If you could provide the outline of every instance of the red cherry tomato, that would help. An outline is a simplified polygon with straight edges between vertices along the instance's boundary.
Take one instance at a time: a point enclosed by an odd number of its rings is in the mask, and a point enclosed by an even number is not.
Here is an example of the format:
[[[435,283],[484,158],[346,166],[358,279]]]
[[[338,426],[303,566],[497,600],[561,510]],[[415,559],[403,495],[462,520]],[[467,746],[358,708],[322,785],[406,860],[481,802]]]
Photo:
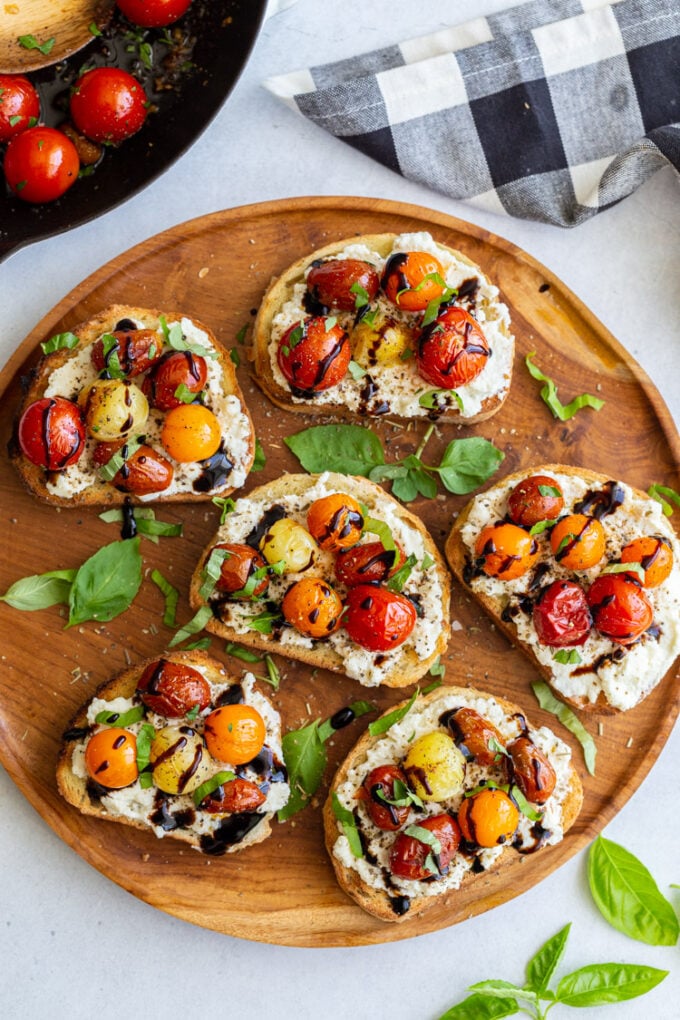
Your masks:
[[[503,741],[499,732],[493,724],[473,709],[465,707],[461,707],[447,714],[446,725],[458,748],[467,760],[471,760],[482,766],[490,766],[497,763],[499,753],[498,746],[503,746]]]
[[[351,639],[363,647],[372,651],[388,651],[401,645],[410,635],[415,625],[417,614],[413,603],[406,597],[382,587],[370,584],[361,584],[350,589],[345,600],[346,611],[342,622]]]
[[[355,311],[375,299],[379,289],[379,277],[377,271],[368,263],[354,259],[331,259],[312,265],[307,277],[307,289],[313,301],[325,307],[349,311]]]
[[[181,718],[198,705],[199,713],[209,706],[211,698],[210,686],[200,672],[187,664],[161,659],[148,665],[140,677],[137,687],[143,702],[151,711],[168,718]]]
[[[85,443],[85,428],[77,405],[61,397],[41,399],[30,404],[21,417],[18,427],[18,440],[21,451],[32,463],[52,471],[61,470],[77,462],[83,451]]]
[[[162,343],[155,332],[149,329],[132,329],[112,332],[99,339],[92,345],[91,354],[93,366],[100,373],[106,370],[114,377],[119,369],[126,378],[131,378],[148,370],[162,356]]]
[[[626,574],[601,574],[593,582],[588,592],[588,602],[590,606],[595,627],[604,635],[619,644],[626,645],[636,641],[653,623],[653,608],[648,597],[637,580]]]
[[[36,123],[40,113],[40,104],[38,94],[29,80],[23,76],[0,74],[0,142],[5,142],[24,131],[31,126],[31,122]]]
[[[330,317],[310,317],[290,327],[279,341],[277,358],[280,369],[296,395],[307,397],[338,384],[346,375],[351,357],[349,339],[345,330]]]
[[[26,130],[10,140],[5,154],[4,171],[9,188],[18,198],[31,203],[41,203],[55,200],[65,193],[77,180],[80,167],[78,155],[74,145],[61,131],[48,127],[38,126]]]
[[[141,84],[127,72],[114,67],[103,67],[87,71],[79,78],[73,89],[70,102],[71,117],[78,130],[95,142],[117,144],[138,132],[144,123],[147,113],[147,97]]]
[[[510,762],[506,759],[506,765],[510,781],[516,784],[527,799],[533,803],[544,804],[552,794],[556,785],[556,775],[555,770],[542,750],[527,737],[521,736],[509,744],[507,748],[510,756]]]
[[[238,777],[226,782],[204,798],[200,805],[202,809],[212,814],[229,814],[239,812],[253,812],[266,801],[266,796],[256,784],[250,781]]]
[[[540,642],[551,647],[559,647],[581,645],[585,642],[592,627],[592,619],[586,594],[583,588],[575,582],[561,579],[555,581],[543,590],[534,604],[533,611],[533,622]]]
[[[555,479],[542,475],[533,475],[524,479],[515,486],[510,494],[508,501],[508,512],[512,521],[519,526],[530,528],[539,522],[545,520],[553,520],[559,517],[564,505],[563,495]]]
[[[447,309],[422,331],[417,344],[416,357],[419,372],[427,380],[442,389],[453,389],[470,382],[478,376],[485,366],[489,357],[489,345],[479,325],[464,309],[455,306]]]
[[[189,8],[192,0],[117,0],[117,5],[124,15],[134,24],[144,27],[162,27],[170,24],[180,18]]]
[[[357,796],[364,802],[369,815],[373,823],[383,831],[396,831],[404,825],[410,813],[410,805],[398,806],[385,803],[381,796],[391,800],[395,800],[394,785],[398,779],[406,788],[408,784],[405,774],[397,765],[381,765],[371,770],[367,775]]]
[[[151,406],[166,411],[179,406],[186,402],[175,395],[179,387],[193,394],[198,394],[204,389],[207,379],[207,363],[205,358],[187,351],[174,351],[164,355],[145,379],[142,388]]]
[[[379,583],[388,580],[404,564],[406,557],[403,549],[399,546],[394,550],[386,550],[380,540],[361,544],[338,552],[334,566],[336,579],[348,588],[364,583]]]
[[[435,300],[443,295],[444,287],[443,279],[444,271],[442,265],[434,255],[419,251],[395,253],[388,258],[382,276],[381,285],[388,299],[402,309],[409,311],[421,311],[426,309],[431,300]]]
[[[221,572],[216,585],[218,589],[231,595],[245,588],[251,575],[257,570],[267,566],[261,555],[249,545],[236,543],[221,543],[214,548],[226,550],[229,554],[224,560],[221,567]],[[252,599],[261,595],[267,590],[269,582],[268,576],[264,575],[254,588],[251,595],[240,597]]]
[[[390,870],[393,875],[409,880],[421,880],[444,875],[459,846],[461,837],[460,829],[456,821],[447,814],[428,817],[418,822],[418,827],[428,830],[439,842],[440,849],[436,852],[433,846],[420,840],[414,836],[408,835],[406,831],[400,833],[395,840],[390,852]],[[426,864],[429,856],[436,871],[431,869]]]
[[[174,467],[165,457],[147,445],[142,445],[129,456],[112,480],[112,484],[119,490],[136,495],[146,495],[163,491],[169,487],[174,477]]]

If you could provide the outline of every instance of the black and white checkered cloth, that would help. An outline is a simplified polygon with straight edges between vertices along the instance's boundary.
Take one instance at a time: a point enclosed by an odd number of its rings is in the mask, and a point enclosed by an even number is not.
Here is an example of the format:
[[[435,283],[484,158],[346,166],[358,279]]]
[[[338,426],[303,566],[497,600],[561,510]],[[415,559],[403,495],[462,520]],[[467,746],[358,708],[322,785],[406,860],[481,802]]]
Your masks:
[[[296,110],[342,140],[408,178],[491,211],[566,226],[576,225],[623,199],[668,162],[680,172],[680,0],[533,0],[518,7],[360,56],[267,80],[264,85]]]

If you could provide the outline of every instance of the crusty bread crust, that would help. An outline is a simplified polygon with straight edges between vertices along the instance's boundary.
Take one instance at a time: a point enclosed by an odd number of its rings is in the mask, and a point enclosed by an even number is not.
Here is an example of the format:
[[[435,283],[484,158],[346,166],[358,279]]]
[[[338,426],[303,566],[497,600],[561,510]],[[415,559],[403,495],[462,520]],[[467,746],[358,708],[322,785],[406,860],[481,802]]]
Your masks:
[[[151,309],[121,305],[114,305],[106,308],[97,315],[70,329],[80,340],[74,349],[64,348],[43,356],[34,370],[16,419],[17,425],[24,411],[31,403],[42,398],[53,372],[61,367],[123,319],[128,318],[155,322],[157,329],[159,317],[163,315],[168,322],[178,321],[187,316],[180,312]],[[37,497],[49,504],[68,508],[86,505],[115,507],[128,503],[148,505],[151,500],[147,497],[143,501],[133,494],[120,491],[104,480],[93,469],[91,485],[68,498],[54,494],[47,487],[48,473],[41,467],[32,463],[22,454],[15,436],[10,445],[10,456],[27,488]],[[247,416],[250,426],[246,467],[249,471],[255,455],[255,438],[254,427],[236,377],[234,365],[229,354],[206,325],[191,316],[191,321],[206,334],[217,352],[223,380],[225,394],[238,397],[243,413]],[[228,496],[234,488],[227,487],[207,493],[184,492],[165,495],[162,491],[153,496],[153,502],[199,502],[209,500],[215,495]]]
[[[209,681],[214,684],[239,683],[238,678],[229,675],[224,666],[200,650],[186,651],[176,651],[170,650],[129,667],[98,687],[92,696],[79,710],[69,723],[65,731],[66,735],[71,731],[77,731],[88,726],[87,716],[88,708],[93,699],[112,701],[117,698],[132,698],[136,691],[139,678],[148,666],[162,658],[170,662],[182,663],[205,670]],[[141,820],[108,813],[99,800],[90,796],[87,785],[87,780],[75,774],[72,768],[72,757],[80,739],[65,737],[59,756],[56,770],[57,788],[66,801],[84,814],[130,826],[143,831],[152,831],[151,826]],[[259,824],[247,834],[241,842],[230,847],[228,852],[237,852],[262,841],[271,833],[271,813],[266,813]],[[166,833],[166,837],[180,840],[196,847],[201,846],[196,833],[178,828]]]
[[[394,912],[384,891],[373,887],[364,881],[355,869],[346,867],[333,853],[333,849],[342,829],[333,811],[332,796],[347,780],[350,772],[366,758],[371,749],[381,741],[382,735],[373,736],[366,730],[339,767],[333,779],[323,809],[325,844],[336,874],[339,885],[363,909],[382,920],[395,923],[404,923],[436,903],[441,903],[441,896],[422,896],[410,897],[410,907],[405,914],[399,915]],[[451,685],[445,685],[430,693],[421,697],[410,711],[409,718],[416,718],[419,710],[457,694],[467,698],[471,696],[492,699],[510,716],[517,713],[527,719],[524,710],[506,699],[470,688],[462,688]],[[562,805],[562,820],[565,833],[572,826],[580,811],[583,800],[583,790],[579,776],[571,764],[569,789]],[[463,884],[467,887],[484,876],[469,871],[463,879]],[[443,897],[454,899],[459,891],[454,889],[441,893]],[[505,856],[491,870],[503,869]],[[405,701],[388,710],[394,711],[407,705]]]
[[[427,673],[431,666],[447,647],[450,630],[449,610],[450,596],[449,574],[444,561],[421,520],[407,510],[378,485],[365,478],[328,473],[328,484],[364,503],[375,517],[381,519],[380,506],[388,504],[396,514],[422,537],[426,550],[434,562],[430,569],[436,572],[442,587],[442,627],[434,650],[428,658],[420,659],[413,648],[404,647],[395,662],[394,668],[382,684],[391,687],[409,686]],[[281,646],[276,637],[250,630],[244,633],[237,631],[214,616],[206,625],[207,630],[225,639],[267,652],[278,651],[288,657],[336,672],[345,673],[344,661],[338,653],[321,640],[310,649],[289,644]],[[283,476],[249,492],[245,499],[264,498],[269,506],[285,495],[303,494],[315,484],[320,476],[299,474]],[[192,608],[196,611],[207,604],[200,595],[203,570],[212,549],[219,542],[228,541],[228,516],[226,524],[205,549],[192,577],[189,596]]]
[[[276,405],[286,410],[310,415],[329,416],[351,421],[356,420],[356,414],[343,403],[329,403],[317,404],[312,400],[294,401],[289,390],[282,387],[275,380],[271,367],[269,347],[273,320],[283,306],[292,296],[295,284],[304,282],[306,270],[314,260],[330,258],[353,244],[363,244],[385,258],[391,250],[396,234],[386,233],[351,237],[325,246],[299,259],[271,283],[264,296],[255,322],[253,341],[254,377],[259,386]],[[437,420],[443,423],[458,422],[473,424],[488,419],[500,409],[509,391],[510,379],[504,396],[492,395],[484,400],[481,410],[475,415],[464,417],[456,403],[437,415]],[[470,268],[477,275],[486,278],[481,269],[463,253],[437,242]],[[504,328],[503,334],[512,342],[512,335]],[[400,417],[390,412],[390,419]]]

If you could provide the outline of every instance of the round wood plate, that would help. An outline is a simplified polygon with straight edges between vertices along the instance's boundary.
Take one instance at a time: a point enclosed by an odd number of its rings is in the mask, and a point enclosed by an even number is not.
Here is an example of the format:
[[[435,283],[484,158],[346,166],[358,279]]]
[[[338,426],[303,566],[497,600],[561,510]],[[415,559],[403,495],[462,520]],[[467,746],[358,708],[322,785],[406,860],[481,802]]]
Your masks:
[[[319,806],[334,767],[361,733],[365,718],[340,731],[330,744],[327,775],[316,804],[275,830],[269,840],[243,853],[215,859],[203,856],[175,841],[80,815],[57,796],[54,769],[61,735],[73,713],[97,686],[131,661],[160,653],[172,635],[162,624],[162,596],[152,583],[145,582],[132,608],[112,622],[66,630],[58,608],[28,614],[0,604],[0,622],[7,636],[0,675],[0,758],[20,789],[56,832],[86,860],[137,897],[178,917],[231,935],[289,945],[332,946],[387,942],[437,930],[496,906],[532,886],[587,844],[624,804],[655,762],[679,711],[679,677],[673,671],[643,703],[627,714],[604,718],[600,734],[594,717],[584,718],[598,745],[597,776],[586,774],[578,744],[574,756],[586,790],[582,813],[563,843],[529,858],[508,854],[508,865],[465,886],[454,898],[403,924],[386,924],[369,917],[339,891],[324,850]],[[492,439],[506,454],[500,474],[548,461],[587,466],[645,489],[654,481],[680,488],[680,445],[668,411],[645,374],[598,321],[554,275],[521,250],[482,229],[434,211],[387,201],[355,198],[301,198],[227,210],[183,224],[145,242],[100,269],[62,300],[22,343],[0,376],[2,436],[9,437],[24,375],[36,361],[39,342],[114,303],[183,310],[209,324],[226,347],[236,346],[236,334],[253,316],[269,279],[304,253],[341,238],[363,233],[430,230],[438,240],[464,251],[497,282],[509,307],[517,340],[517,359],[511,393],[500,413],[476,429],[446,427],[430,442],[424,457],[435,463],[448,440],[475,432]],[[118,532],[98,519],[97,509],[56,511],[25,494],[4,453],[0,465],[0,501],[5,539],[12,554],[1,564],[0,591],[24,575],[78,565]],[[447,682],[472,684],[520,703],[534,722],[547,724],[575,744],[556,720],[537,709],[530,685],[537,674],[456,585],[452,601],[453,635],[444,661]],[[329,715],[359,697],[369,697],[382,711],[405,696],[395,691],[365,690],[357,682],[277,658],[284,677],[275,699],[288,730]],[[183,538],[142,543],[146,569],[159,568],[181,591],[178,622],[191,617],[185,594],[197,556],[218,526],[217,509],[208,505],[158,507],[159,518],[184,522]],[[281,440],[311,423],[308,418],[274,409],[250,380],[245,356],[238,372],[267,458],[265,469],[250,479],[249,487],[300,468]],[[599,414],[586,409],[566,424],[552,419],[522,361],[530,350],[543,370],[555,378],[564,403],[582,391],[597,392],[607,401]],[[466,497],[443,496],[411,503],[441,546]],[[409,431],[384,422],[374,426],[386,444],[388,459],[414,451],[426,425]],[[213,638],[212,651],[240,673],[244,664],[225,656],[222,643]]]

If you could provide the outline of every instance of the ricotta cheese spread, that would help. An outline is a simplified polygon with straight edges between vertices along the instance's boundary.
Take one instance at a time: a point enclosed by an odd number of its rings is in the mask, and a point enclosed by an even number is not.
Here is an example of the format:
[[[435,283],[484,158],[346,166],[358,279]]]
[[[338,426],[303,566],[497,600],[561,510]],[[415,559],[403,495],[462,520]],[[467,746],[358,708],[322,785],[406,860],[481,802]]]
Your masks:
[[[488,343],[491,353],[479,375],[470,382],[456,389],[461,417],[472,417],[481,411],[485,401],[491,398],[504,399],[511,380],[514,345],[507,306],[499,300],[499,291],[478,269],[435,242],[428,232],[399,234],[394,241],[392,250],[385,258],[362,244],[352,244],[332,257],[339,259],[356,259],[370,263],[380,274],[392,253],[407,251],[422,251],[436,256],[442,265],[446,286],[458,289],[465,281],[477,282],[455,301],[476,319]],[[389,413],[403,417],[434,417],[436,412],[420,405],[419,398],[434,387],[419,374],[414,358],[371,365],[368,371],[370,378],[370,402],[365,399],[368,376],[355,379],[349,372],[338,384],[314,394],[314,405],[342,404],[355,413],[373,413],[371,407],[388,405]],[[271,369],[275,382],[290,394],[294,403],[306,403],[305,399],[294,395],[278,364],[277,353],[280,339],[287,330],[309,314],[302,305],[307,285],[301,282],[294,284],[293,293],[273,319],[269,353]],[[416,327],[423,313],[409,313],[392,304],[381,291],[371,306],[399,323]],[[334,310],[333,315],[350,334],[357,313]]]

